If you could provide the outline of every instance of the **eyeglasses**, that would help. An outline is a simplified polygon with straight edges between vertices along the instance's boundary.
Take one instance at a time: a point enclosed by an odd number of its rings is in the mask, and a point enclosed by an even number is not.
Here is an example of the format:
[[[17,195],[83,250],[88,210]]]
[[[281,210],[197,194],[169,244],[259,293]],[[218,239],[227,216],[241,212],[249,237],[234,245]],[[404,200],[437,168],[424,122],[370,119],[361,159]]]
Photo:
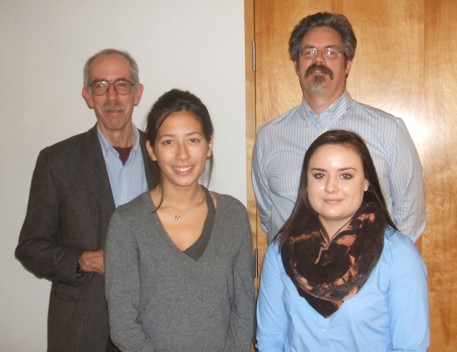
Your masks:
[[[306,59],[314,59],[319,53],[323,53],[322,54],[325,59],[332,60],[337,58],[344,52],[337,48],[333,47],[327,47],[323,49],[320,50],[314,47],[308,47],[300,50],[300,55]]]
[[[99,96],[106,94],[110,86],[112,84],[116,92],[122,95],[127,95],[132,91],[133,83],[125,79],[118,79],[113,82],[110,82],[106,80],[98,80],[94,81],[89,85],[93,94]]]

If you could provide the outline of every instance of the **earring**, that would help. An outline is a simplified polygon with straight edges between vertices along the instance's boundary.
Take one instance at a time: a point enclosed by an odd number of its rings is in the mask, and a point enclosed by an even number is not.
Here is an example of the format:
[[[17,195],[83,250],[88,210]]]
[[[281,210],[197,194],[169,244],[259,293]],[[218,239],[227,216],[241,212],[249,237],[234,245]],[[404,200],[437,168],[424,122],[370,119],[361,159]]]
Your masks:
[[[365,186],[364,191],[367,191],[368,190],[368,186]]]

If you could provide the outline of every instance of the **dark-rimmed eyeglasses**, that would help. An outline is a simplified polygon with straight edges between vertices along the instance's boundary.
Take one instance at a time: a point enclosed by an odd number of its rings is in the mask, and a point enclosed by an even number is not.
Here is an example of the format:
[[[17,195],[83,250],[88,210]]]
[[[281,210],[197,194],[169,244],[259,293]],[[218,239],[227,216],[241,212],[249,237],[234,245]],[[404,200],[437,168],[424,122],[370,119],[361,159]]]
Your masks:
[[[118,79],[114,81],[100,80],[93,81],[90,85],[91,91],[94,95],[99,96],[106,94],[111,84],[117,93],[122,95],[126,95],[131,92],[134,85],[131,81],[124,79]]]
[[[320,50],[314,47],[308,47],[300,50],[300,56],[306,59],[313,59],[321,53],[324,58],[328,60],[332,60],[337,58],[344,52],[338,48],[332,47],[327,47],[323,49]]]

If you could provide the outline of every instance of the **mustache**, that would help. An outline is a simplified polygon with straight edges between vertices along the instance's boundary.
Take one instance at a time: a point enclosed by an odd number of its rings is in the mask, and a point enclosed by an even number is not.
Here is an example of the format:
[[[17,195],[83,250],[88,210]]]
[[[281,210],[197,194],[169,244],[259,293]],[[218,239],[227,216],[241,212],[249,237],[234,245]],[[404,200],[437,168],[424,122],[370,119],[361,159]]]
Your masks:
[[[308,68],[305,73],[305,78],[306,78],[314,72],[317,71],[319,71],[325,74],[328,74],[331,80],[332,78],[333,80],[334,75],[332,70],[331,70],[327,67],[323,65],[315,63],[308,67]]]
[[[125,105],[119,102],[108,102],[102,105],[102,111],[106,112],[107,111],[124,111],[125,109]]]

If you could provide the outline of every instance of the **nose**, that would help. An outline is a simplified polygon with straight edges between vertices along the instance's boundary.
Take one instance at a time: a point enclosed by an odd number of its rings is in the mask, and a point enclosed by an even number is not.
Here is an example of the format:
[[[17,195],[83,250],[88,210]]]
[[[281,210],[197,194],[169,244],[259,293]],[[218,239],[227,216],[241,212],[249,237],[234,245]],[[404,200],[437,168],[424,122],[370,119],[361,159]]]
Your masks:
[[[111,100],[117,100],[118,94],[113,84],[110,84],[108,87],[106,94],[108,99]]]
[[[184,143],[180,143],[182,144],[178,144],[177,153],[177,158],[180,160],[186,160],[188,156],[189,155],[187,145]]]
[[[330,177],[327,180],[326,184],[325,182],[325,191],[329,193],[333,193],[337,191],[338,187],[338,185],[337,180],[332,177]]]
[[[317,53],[313,60],[313,62],[323,63],[325,61],[325,57],[323,55],[323,50],[317,50]]]

